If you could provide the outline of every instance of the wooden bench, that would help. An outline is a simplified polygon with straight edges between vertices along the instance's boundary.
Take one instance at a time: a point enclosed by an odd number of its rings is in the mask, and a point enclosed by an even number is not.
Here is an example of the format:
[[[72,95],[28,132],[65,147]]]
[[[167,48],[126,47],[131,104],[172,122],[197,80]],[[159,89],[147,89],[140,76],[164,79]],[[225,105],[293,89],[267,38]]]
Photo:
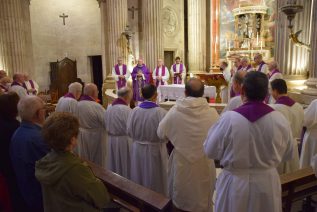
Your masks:
[[[311,167],[307,168],[301,169],[292,173],[286,174],[280,176],[282,188],[282,193],[283,211],[287,212],[291,212],[292,203],[299,200],[303,200],[303,199],[317,194],[317,179]]]
[[[116,174],[88,161],[86,161],[91,168],[96,177],[103,181],[108,190],[112,197],[113,201],[120,205],[123,208],[129,211],[152,212],[152,211],[163,212],[173,211],[172,201],[161,194],[158,193],[146,188]]]

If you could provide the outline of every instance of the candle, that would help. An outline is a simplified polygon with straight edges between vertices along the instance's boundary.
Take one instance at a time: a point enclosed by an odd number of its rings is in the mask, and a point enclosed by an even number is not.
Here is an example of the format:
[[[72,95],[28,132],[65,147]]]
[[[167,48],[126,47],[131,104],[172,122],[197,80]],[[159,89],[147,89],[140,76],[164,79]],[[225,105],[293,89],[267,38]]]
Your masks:
[[[259,34],[257,32],[257,47],[259,44]]]
[[[231,49],[231,41],[229,41],[229,53]]]
[[[261,46],[261,50],[262,52],[263,45],[263,41],[260,42]]]

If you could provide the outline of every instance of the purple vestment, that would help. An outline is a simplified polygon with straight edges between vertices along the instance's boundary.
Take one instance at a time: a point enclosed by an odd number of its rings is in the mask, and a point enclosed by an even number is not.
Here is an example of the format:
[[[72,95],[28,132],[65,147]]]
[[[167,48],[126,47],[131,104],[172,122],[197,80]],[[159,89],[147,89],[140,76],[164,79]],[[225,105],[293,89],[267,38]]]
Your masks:
[[[180,62],[179,75],[175,75],[176,72],[177,74],[176,69],[176,64],[173,65],[174,79],[174,84],[182,84],[182,80],[183,64],[181,63]]]
[[[80,101],[92,101],[96,102],[93,98],[87,95],[83,95],[82,97],[81,95]]]
[[[263,61],[262,61],[259,66],[258,70],[256,71],[261,71],[262,68],[264,64],[267,64]]]
[[[234,111],[240,114],[253,123],[254,122],[271,112],[274,111],[271,107],[267,105],[260,101],[249,101],[244,104],[236,109]]]
[[[136,101],[144,101],[144,100],[141,94],[141,90],[144,86],[146,84],[150,83],[150,72],[148,68],[147,68],[145,64],[144,64],[141,66],[138,65],[134,67],[132,73],[131,73],[133,85],[133,100]],[[141,77],[137,77],[137,73],[141,71],[144,76],[145,80]]]
[[[295,101],[289,97],[287,96],[283,96],[279,98],[278,98],[275,103],[276,104],[282,104],[290,107],[294,105],[295,103]]]
[[[278,70],[278,69],[274,69],[273,71],[268,74],[269,80],[274,74],[279,73],[281,72]]]
[[[140,108],[147,109],[156,108],[154,107],[159,107],[156,103],[149,101],[145,100],[147,101],[142,102],[139,106]]]
[[[72,93],[68,93],[64,95],[65,98],[69,98],[76,99],[74,95]]]
[[[119,98],[116,99],[112,102],[112,106],[117,105],[128,105],[123,99]]]
[[[118,89],[119,90],[121,88],[126,86],[126,79],[119,78],[117,82],[116,81]],[[114,67],[116,75],[119,75],[117,76],[121,75],[120,72],[119,65],[118,64],[114,66],[116,67]],[[122,75],[126,75],[127,71],[127,66],[124,64],[122,65],[123,73]]]
[[[158,87],[160,85],[164,85],[164,84],[163,80],[157,80],[156,78],[156,87]],[[161,76],[165,76],[165,70],[166,70],[165,66],[162,66],[162,71]],[[155,74],[157,78],[159,75],[159,67],[156,68],[156,73]]]

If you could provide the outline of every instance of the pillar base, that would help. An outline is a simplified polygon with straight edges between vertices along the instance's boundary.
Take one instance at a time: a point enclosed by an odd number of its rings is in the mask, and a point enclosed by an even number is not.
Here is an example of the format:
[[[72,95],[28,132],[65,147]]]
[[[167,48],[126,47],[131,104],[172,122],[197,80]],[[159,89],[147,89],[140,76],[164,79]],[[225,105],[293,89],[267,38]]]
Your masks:
[[[103,105],[106,109],[109,103],[106,97],[106,94],[105,93],[107,89],[116,89],[115,85],[115,81],[113,77],[110,75],[108,75],[104,81],[102,89]]]

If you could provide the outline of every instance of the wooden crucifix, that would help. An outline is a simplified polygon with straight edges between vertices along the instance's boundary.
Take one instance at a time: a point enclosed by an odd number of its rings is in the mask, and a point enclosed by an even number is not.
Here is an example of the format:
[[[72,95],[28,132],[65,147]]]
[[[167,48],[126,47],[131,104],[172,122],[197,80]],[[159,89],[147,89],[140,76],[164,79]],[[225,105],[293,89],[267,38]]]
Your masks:
[[[127,9],[129,10],[127,11],[132,12],[132,19],[134,19],[134,12],[139,10],[137,9],[139,8],[135,8],[133,5],[132,7]]]
[[[68,15],[65,15],[64,13],[58,17],[63,18],[63,25],[65,25],[65,19],[68,18]]]

